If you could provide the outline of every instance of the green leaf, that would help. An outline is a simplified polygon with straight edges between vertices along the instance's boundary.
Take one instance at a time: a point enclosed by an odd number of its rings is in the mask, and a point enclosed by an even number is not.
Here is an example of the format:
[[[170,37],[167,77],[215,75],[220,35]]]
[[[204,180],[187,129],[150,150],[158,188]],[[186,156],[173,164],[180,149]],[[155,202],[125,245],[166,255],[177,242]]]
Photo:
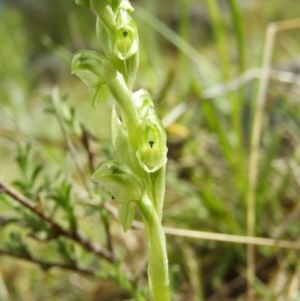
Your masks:
[[[61,239],[57,239],[56,241],[58,245],[58,249],[60,253],[68,264],[70,264],[76,267],[77,265],[77,260],[75,250],[73,244],[69,242],[64,239],[60,238]]]
[[[96,182],[99,183],[107,189],[114,197],[117,201],[124,204],[128,203],[132,201],[139,201],[143,198],[144,186],[142,182],[132,171],[127,165],[116,162],[109,160],[110,161],[105,161],[99,164],[91,178]]]
[[[90,88],[89,93],[90,99],[92,103],[92,108],[93,106],[94,110],[98,110],[102,108],[106,103],[109,97],[109,89],[107,85],[105,84],[98,84],[94,85]]]
[[[117,76],[117,71],[112,63],[104,56],[98,53],[93,51],[84,50],[82,51],[75,52],[72,58],[71,67],[73,73],[80,77],[85,84],[89,87],[91,87],[96,84],[105,84],[106,82],[111,80]]]
[[[125,233],[130,228],[134,219],[135,212],[131,205],[129,203],[127,204],[119,204],[118,209],[118,215],[119,219]]]
[[[44,165],[37,165],[34,170],[31,176],[31,180],[30,183],[31,187],[34,186],[34,185],[39,174],[40,174],[44,167],[42,166]]]
[[[7,242],[7,246],[8,250],[19,255],[23,256],[27,258],[31,258],[31,254],[25,243],[22,238],[20,233],[15,232],[11,232],[10,236],[10,240]]]

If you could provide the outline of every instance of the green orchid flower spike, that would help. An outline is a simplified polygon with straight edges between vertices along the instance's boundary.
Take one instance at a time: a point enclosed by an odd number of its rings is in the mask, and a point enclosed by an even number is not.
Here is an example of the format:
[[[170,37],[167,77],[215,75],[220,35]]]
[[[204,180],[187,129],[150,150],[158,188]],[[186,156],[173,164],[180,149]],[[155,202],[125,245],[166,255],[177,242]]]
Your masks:
[[[86,50],[77,51],[73,56],[72,63],[72,72],[81,78],[89,89],[89,97],[94,109],[101,109],[111,95],[117,102],[112,111],[111,125],[114,160],[107,161],[100,163],[93,174],[92,179],[109,192],[116,200],[118,204],[118,216],[124,231],[128,230],[132,224],[135,214],[135,208],[139,209],[142,214],[148,243],[149,255],[148,273],[149,283],[149,292],[152,301],[170,301],[168,271],[168,264],[165,235],[161,224],[165,190],[165,172],[167,160],[166,134],[163,126],[155,111],[154,104],[149,93],[142,89],[133,93],[133,89],[139,61],[138,27],[131,16],[133,8],[128,0],[76,0],[76,3],[91,8],[97,16],[96,32],[104,54]],[[116,105],[120,114],[117,113]]]

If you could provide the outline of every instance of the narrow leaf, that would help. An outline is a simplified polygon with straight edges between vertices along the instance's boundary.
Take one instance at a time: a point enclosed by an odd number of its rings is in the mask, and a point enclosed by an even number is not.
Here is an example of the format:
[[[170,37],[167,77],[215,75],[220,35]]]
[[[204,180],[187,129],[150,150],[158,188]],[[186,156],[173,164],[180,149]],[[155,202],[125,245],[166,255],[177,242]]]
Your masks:
[[[102,108],[106,103],[109,97],[109,89],[107,85],[105,84],[96,84],[91,87],[89,91],[90,101],[91,99],[92,107],[95,109],[93,110],[98,110]]]
[[[119,204],[118,209],[118,215],[119,219],[125,233],[130,228],[134,219],[135,214],[134,210],[130,204]]]

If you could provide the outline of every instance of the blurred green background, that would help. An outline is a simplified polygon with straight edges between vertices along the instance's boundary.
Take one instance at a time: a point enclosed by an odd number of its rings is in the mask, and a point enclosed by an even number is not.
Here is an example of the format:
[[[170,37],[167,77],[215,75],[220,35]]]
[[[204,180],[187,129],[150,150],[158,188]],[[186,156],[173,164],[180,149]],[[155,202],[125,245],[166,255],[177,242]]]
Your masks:
[[[265,44],[266,29],[269,23],[300,18],[300,0],[242,0],[238,1],[188,0],[175,1],[137,0],[131,2],[135,9],[134,16],[139,29],[141,59],[135,90],[146,88],[153,97],[159,115],[164,121],[168,135],[168,156],[167,183],[163,225],[176,228],[242,235],[246,235],[248,172],[251,133],[259,80],[254,78],[241,87],[234,87],[230,93],[219,93],[215,98],[216,86],[229,81],[254,68],[260,68]],[[110,117],[113,99],[100,111],[94,111],[89,103],[87,87],[69,71],[72,53],[81,49],[102,50],[95,33],[95,17],[90,10],[76,5],[73,0],[0,0],[0,180],[11,184],[22,176],[17,166],[18,145],[32,144],[33,160],[42,162],[45,174],[53,180],[57,173],[64,174],[73,185],[78,217],[87,236],[102,243],[105,239],[104,226],[99,220],[99,212],[85,208],[80,180],[54,116],[44,112],[48,105],[46,96],[56,86],[76,113],[76,122],[66,126],[88,178],[91,173],[82,140],[82,125],[91,134],[95,164],[111,156],[110,141]],[[255,193],[256,236],[297,241],[300,233],[299,165],[300,157],[300,84],[300,29],[278,32],[272,53],[271,70],[283,72],[292,79],[289,83],[274,78],[270,80],[267,94]],[[244,245],[171,236],[167,237],[173,300],[245,300],[246,249]],[[44,271],[35,265],[0,255],[0,301],[29,300],[128,300],[135,297],[115,276],[107,276],[112,267],[102,262],[99,268],[104,273],[98,277],[88,277],[56,268]],[[300,300],[300,279],[299,250],[257,247],[255,292],[258,300]],[[146,290],[146,246],[142,231],[132,229],[124,235],[117,221],[109,219],[118,257],[123,264],[121,269],[124,277],[137,274],[141,277],[138,287]],[[27,230],[14,223],[1,223],[5,218],[18,216],[18,210],[6,202],[0,202],[0,247],[5,246],[15,232],[19,233],[28,247],[41,258],[59,258],[53,241],[46,245],[31,238]],[[82,253],[79,260],[88,266],[93,266],[95,260]],[[37,192],[33,190],[31,194],[34,198]],[[57,221],[65,222],[63,217]]]

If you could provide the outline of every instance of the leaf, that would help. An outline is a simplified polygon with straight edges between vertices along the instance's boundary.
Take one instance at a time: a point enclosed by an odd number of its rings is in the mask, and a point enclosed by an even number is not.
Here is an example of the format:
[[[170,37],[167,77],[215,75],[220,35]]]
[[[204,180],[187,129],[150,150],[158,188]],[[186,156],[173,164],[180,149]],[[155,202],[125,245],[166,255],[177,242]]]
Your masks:
[[[142,181],[137,177],[127,165],[119,163],[114,161],[109,160],[101,163],[99,165],[92,176],[93,181],[100,183],[103,186],[115,197],[118,202],[123,203],[128,203],[132,201],[139,201],[142,199],[144,190],[144,185]]]
[[[31,258],[31,254],[29,250],[23,240],[20,233],[15,232],[11,232],[10,236],[10,240],[7,242],[7,246],[8,250],[17,254],[23,256],[27,258]]]
[[[58,245],[58,249],[60,253],[68,264],[70,264],[76,267],[77,265],[77,260],[75,251],[72,243],[69,242],[64,239],[60,238],[61,239],[57,239],[56,241]]]
[[[43,169],[43,166],[41,165],[37,165],[34,170],[31,177],[31,181],[30,183],[31,187],[34,185],[37,178],[40,173]]]
[[[106,103],[109,97],[109,89],[107,85],[105,84],[99,84],[97,83],[92,86],[89,91],[90,101],[91,99],[92,107],[95,109],[93,110],[98,110],[102,108]]]
[[[93,51],[84,50],[75,52],[72,58],[71,67],[73,73],[80,77],[85,84],[89,87],[91,87],[96,84],[103,84],[108,81],[117,76],[117,71],[112,63],[104,56],[98,53]]]
[[[135,214],[134,210],[130,204],[129,203],[127,204],[119,204],[118,209],[118,215],[119,219],[125,233],[130,228],[134,219]]]

